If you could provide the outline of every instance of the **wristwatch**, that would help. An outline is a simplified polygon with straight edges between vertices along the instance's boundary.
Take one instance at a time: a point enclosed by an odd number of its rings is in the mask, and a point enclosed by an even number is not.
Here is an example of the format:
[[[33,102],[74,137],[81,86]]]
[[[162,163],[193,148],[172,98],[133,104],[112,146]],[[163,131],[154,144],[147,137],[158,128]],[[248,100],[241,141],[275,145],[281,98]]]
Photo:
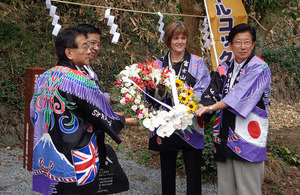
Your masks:
[[[212,114],[213,113],[213,109],[212,106],[209,106],[209,114]]]

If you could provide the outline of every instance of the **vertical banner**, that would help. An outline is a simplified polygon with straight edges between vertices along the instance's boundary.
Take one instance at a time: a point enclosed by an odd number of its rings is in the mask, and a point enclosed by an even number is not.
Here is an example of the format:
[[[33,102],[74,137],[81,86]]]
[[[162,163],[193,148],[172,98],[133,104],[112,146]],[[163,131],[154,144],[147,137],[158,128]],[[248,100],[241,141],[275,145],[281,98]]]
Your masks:
[[[34,91],[34,86],[38,78],[46,69],[41,68],[37,67],[29,67],[31,68],[26,68],[26,76],[25,97],[25,102],[24,123],[24,133],[23,160],[23,166],[26,170],[31,171],[32,171],[32,163],[33,147],[33,143],[34,133],[32,124],[30,120],[30,104]]]
[[[232,52],[229,47],[228,42],[228,35],[231,29],[236,25],[242,23],[247,23],[248,17],[245,9],[243,4],[241,0],[207,0],[207,6],[209,14],[209,17],[211,25],[211,30],[214,34],[215,44],[217,52],[217,58],[220,64],[225,61],[230,60],[234,57]],[[218,65],[215,61],[215,56],[214,52],[211,52],[211,57],[213,64],[214,71]]]

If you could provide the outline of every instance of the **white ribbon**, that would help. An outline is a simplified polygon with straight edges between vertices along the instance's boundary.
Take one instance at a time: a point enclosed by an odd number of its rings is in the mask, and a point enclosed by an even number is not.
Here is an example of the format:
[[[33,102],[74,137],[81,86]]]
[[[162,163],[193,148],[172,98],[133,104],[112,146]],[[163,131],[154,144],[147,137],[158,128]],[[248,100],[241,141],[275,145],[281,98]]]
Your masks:
[[[142,89],[133,81],[125,77],[123,80],[123,82],[128,82],[133,84],[134,85],[139,89],[146,95],[158,103],[167,108],[170,110],[174,110],[172,107],[156,99],[148,94]]]
[[[172,64],[170,58],[171,53],[169,51],[168,58],[169,70],[171,70],[171,72],[169,72],[169,76],[171,85],[173,98],[174,102],[175,108],[179,106],[178,92],[177,91],[175,79],[175,71],[172,66]]]

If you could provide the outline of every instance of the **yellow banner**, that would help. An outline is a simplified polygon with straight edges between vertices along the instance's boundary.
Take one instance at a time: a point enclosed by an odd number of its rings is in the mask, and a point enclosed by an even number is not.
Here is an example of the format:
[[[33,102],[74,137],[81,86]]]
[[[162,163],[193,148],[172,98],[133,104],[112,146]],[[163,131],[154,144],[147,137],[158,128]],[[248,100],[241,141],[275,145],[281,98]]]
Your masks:
[[[231,29],[236,25],[242,23],[247,23],[248,17],[245,9],[243,4],[241,0],[206,0],[207,4],[207,7],[211,25],[211,29],[213,33],[217,52],[218,60],[219,64],[224,61],[231,60],[234,56],[228,45],[228,35]],[[211,57],[213,65],[214,70],[216,70],[217,66],[214,53],[211,46]]]

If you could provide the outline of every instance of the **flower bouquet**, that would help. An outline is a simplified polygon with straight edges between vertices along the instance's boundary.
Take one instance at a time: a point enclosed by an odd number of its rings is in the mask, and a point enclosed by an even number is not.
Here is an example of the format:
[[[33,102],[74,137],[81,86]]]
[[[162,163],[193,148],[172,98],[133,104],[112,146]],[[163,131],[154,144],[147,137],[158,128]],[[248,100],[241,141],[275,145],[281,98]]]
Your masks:
[[[193,89],[179,79],[175,78],[173,72],[166,67],[164,69],[160,69],[159,65],[153,61],[150,63],[147,59],[145,64],[140,63],[127,66],[117,75],[112,92],[117,95],[113,99],[118,102],[119,107],[124,110],[125,114],[136,118],[143,127],[152,131],[156,131],[157,135],[161,137],[168,137],[178,130],[183,132],[186,130],[191,131],[190,127],[193,123],[194,112],[197,107],[196,103],[200,100],[194,94]],[[175,106],[171,107],[149,95],[147,92],[151,90],[158,90],[158,88],[166,91],[167,96],[171,97],[175,100]],[[152,104],[146,101],[146,97],[151,99],[161,105],[159,109],[155,109]]]

